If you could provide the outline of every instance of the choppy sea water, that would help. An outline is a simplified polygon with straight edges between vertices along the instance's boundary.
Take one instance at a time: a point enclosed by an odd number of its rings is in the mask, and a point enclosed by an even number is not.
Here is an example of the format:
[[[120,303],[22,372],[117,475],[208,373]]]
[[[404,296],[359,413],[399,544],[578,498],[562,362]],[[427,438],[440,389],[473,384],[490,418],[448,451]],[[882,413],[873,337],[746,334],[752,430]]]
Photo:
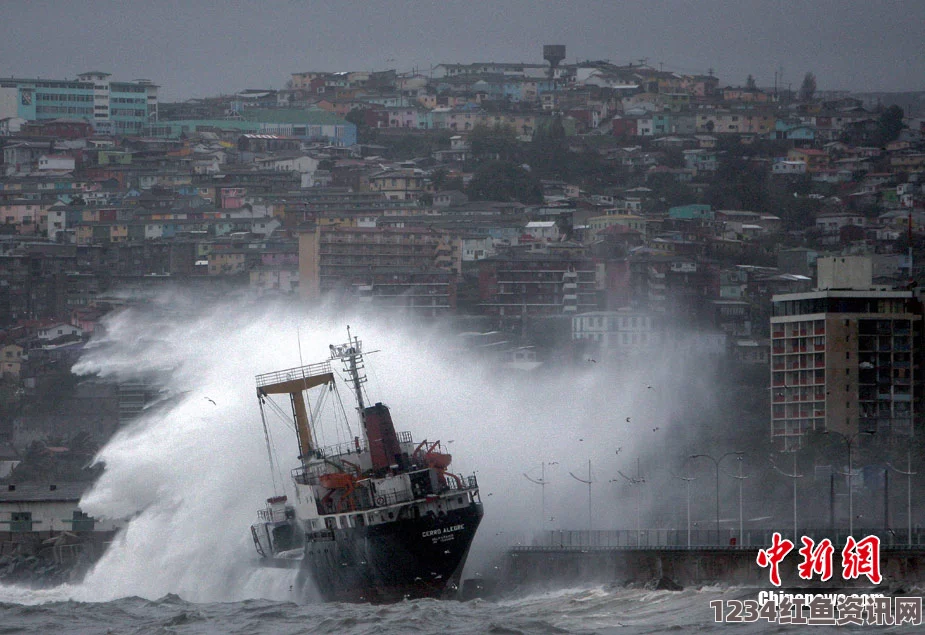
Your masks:
[[[752,624],[715,624],[709,602],[717,599],[728,600],[754,595],[744,589],[711,587],[676,592],[597,587],[540,593],[502,601],[476,600],[467,602],[418,600],[386,605],[319,603],[302,604],[257,599],[225,603],[191,603],[173,594],[154,601],[131,597],[105,602],[54,601],[37,604],[0,602],[0,634],[30,634],[65,633],[79,635],[116,634],[292,634],[309,633],[345,635],[434,634],[586,634],[699,633],[730,629],[745,633],[848,632],[919,633],[922,626],[887,627],[881,626],[807,627],[760,622]],[[37,599],[24,590],[0,587],[0,599],[16,596],[25,602]]]

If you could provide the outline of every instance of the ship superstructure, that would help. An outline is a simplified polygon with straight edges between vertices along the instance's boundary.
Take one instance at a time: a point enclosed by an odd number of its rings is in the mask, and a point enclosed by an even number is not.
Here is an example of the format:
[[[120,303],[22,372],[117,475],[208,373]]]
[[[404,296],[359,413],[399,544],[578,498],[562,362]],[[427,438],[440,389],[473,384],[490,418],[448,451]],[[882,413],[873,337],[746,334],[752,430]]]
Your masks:
[[[300,466],[291,471],[294,500],[284,495],[270,498],[251,529],[256,549],[269,565],[300,567],[300,582],[311,581],[325,600],[382,602],[418,597],[454,597],[472,540],[483,514],[477,481],[474,475],[464,477],[448,471],[452,458],[439,441],[414,441],[408,432],[396,433],[389,408],[382,403],[366,404],[363,387],[366,381],[362,343],[348,334],[348,343],[330,347],[330,358],[324,362],[256,376],[257,392],[262,409],[271,395],[288,395],[298,439]],[[333,447],[318,448],[311,414],[304,398],[311,389],[333,389],[336,375],[331,365],[340,363],[356,399],[362,435]]]

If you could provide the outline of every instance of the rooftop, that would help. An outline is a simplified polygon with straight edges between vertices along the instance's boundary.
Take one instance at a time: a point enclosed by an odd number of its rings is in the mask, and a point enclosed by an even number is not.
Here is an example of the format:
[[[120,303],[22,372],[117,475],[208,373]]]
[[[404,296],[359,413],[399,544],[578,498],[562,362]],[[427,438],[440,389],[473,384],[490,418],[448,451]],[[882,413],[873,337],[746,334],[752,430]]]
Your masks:
[[[60,502],[79,501],[84,492],[90,489],[93,483],[85,482],[71,482],[58,484],[33,483],[11,484],[0,487],[0,504],[7,503],[30,502]],[[11,487],[16,489],[10,490]]]

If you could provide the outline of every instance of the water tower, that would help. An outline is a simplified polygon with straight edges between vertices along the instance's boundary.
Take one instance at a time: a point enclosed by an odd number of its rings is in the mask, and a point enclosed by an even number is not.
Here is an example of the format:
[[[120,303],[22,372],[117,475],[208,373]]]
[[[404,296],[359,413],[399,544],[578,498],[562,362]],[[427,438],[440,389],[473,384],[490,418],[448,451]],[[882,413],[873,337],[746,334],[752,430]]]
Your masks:
[[[549,77],[553,78],[555,74],[555,70],[559,64],[566,56],[566,49],[565,45],[543,45],[543,58],[550,64]]]

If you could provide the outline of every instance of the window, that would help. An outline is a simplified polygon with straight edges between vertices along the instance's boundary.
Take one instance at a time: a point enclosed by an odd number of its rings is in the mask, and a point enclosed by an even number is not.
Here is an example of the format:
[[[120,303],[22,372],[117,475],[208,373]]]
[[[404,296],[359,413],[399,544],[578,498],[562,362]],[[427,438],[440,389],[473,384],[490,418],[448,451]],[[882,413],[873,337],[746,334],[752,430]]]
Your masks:
[[[11,512],[10,525],[10,532],[27,532],[32,531],[32,527],[33,523],[32,518],[32,512]]]
[[[95,519],[79,510],[74,510],[72,517],[72,530],[76,532],[81,531],[92,531],[95,524]]]

